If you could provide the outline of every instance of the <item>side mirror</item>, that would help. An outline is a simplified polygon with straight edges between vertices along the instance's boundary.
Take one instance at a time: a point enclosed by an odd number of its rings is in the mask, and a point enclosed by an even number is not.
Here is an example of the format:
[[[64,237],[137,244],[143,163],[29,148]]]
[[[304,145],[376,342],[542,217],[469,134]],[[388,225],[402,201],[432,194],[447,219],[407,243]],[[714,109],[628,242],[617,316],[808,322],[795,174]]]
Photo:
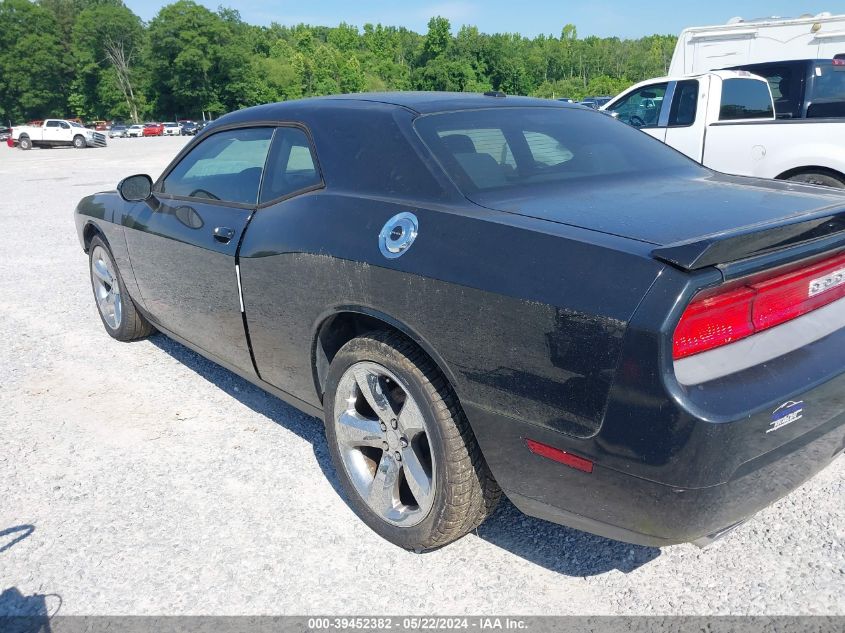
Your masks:
[[[123,179],[118,185],[117,189],[122,198],[126,201],[131,202],[139,202],[148,200],[152,194],[152,188],[153,182],[150,176],[143,174],[138,174]]]

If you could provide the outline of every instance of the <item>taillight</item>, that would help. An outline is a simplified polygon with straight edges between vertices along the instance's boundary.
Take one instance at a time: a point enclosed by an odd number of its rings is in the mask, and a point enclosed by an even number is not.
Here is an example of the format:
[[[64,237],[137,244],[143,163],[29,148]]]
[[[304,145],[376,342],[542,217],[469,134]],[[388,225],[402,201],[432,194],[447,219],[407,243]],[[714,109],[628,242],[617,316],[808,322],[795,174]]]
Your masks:
[[[695,296],[684,312],[674,333],[673,346],[673,358],[679,359],[725,345],[798,317],[845,297],[845,254],[768,277],[755,277],[742,284],[732,284],[724,289],[706,290]]]

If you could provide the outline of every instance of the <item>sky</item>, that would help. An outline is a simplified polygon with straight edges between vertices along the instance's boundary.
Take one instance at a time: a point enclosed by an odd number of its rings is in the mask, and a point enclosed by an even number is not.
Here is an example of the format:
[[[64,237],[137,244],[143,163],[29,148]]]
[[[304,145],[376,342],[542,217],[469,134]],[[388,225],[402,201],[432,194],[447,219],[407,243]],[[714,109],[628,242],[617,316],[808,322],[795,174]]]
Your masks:
[[[794,0],[679,0],[673,1],[627,0],[435,0],[418,2],[398,0],[200,0],[213,11],[221,4],[239,10],[243,19],[251,24],[268,25],[273,21],[286,25],[302,23],[331,26],[344,22],[361,27],[367,22],[406,27],[424,34],[429,17],[439,15],[448,18],[456,31],[462,24],[474,24],[483,32],[515,32],[532,37],[541,33],[559,36],[562,26],[567,23],[575,24],[579,35],[616,36],[623,38],[635,38],[651,34],[678,34],[684,27],[721,24],[736,16],[751,18],[766,16],[796,16],[807,13],[816,14],[822,11],[845,14],[845,0],[823,0],[824,4]],[[168,2],[129,0],[125,3],[143,19],[148,21]]]

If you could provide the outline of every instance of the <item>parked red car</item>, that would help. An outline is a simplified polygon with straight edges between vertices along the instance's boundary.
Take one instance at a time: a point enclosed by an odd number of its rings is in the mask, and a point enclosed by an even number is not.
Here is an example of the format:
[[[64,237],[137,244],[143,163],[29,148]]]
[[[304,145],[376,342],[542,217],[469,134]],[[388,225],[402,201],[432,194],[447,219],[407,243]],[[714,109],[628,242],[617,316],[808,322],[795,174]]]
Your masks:
[[[164,126],[160,123],[148,123],[144,125],[143,134],[144,137],[153,136],[163,136]]]

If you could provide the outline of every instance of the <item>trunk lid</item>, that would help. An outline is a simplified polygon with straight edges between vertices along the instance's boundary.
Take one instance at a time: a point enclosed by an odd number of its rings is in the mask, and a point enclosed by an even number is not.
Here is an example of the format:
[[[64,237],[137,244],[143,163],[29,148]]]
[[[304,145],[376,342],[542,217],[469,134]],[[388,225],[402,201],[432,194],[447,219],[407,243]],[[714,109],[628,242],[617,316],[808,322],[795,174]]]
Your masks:
[[[702,178],[664,177],[651,178],[646,182],[635,179],[619,179],[612,183],[583,181],[562,186],[518,190],[478,192],[470,196],[472,201],[485,207],[579,227],[653,244],[658,247],[652,252],[655,257],[683,268],[698,268],[756,255],[845,231],[845,191],[782,182],[712,174]]]

